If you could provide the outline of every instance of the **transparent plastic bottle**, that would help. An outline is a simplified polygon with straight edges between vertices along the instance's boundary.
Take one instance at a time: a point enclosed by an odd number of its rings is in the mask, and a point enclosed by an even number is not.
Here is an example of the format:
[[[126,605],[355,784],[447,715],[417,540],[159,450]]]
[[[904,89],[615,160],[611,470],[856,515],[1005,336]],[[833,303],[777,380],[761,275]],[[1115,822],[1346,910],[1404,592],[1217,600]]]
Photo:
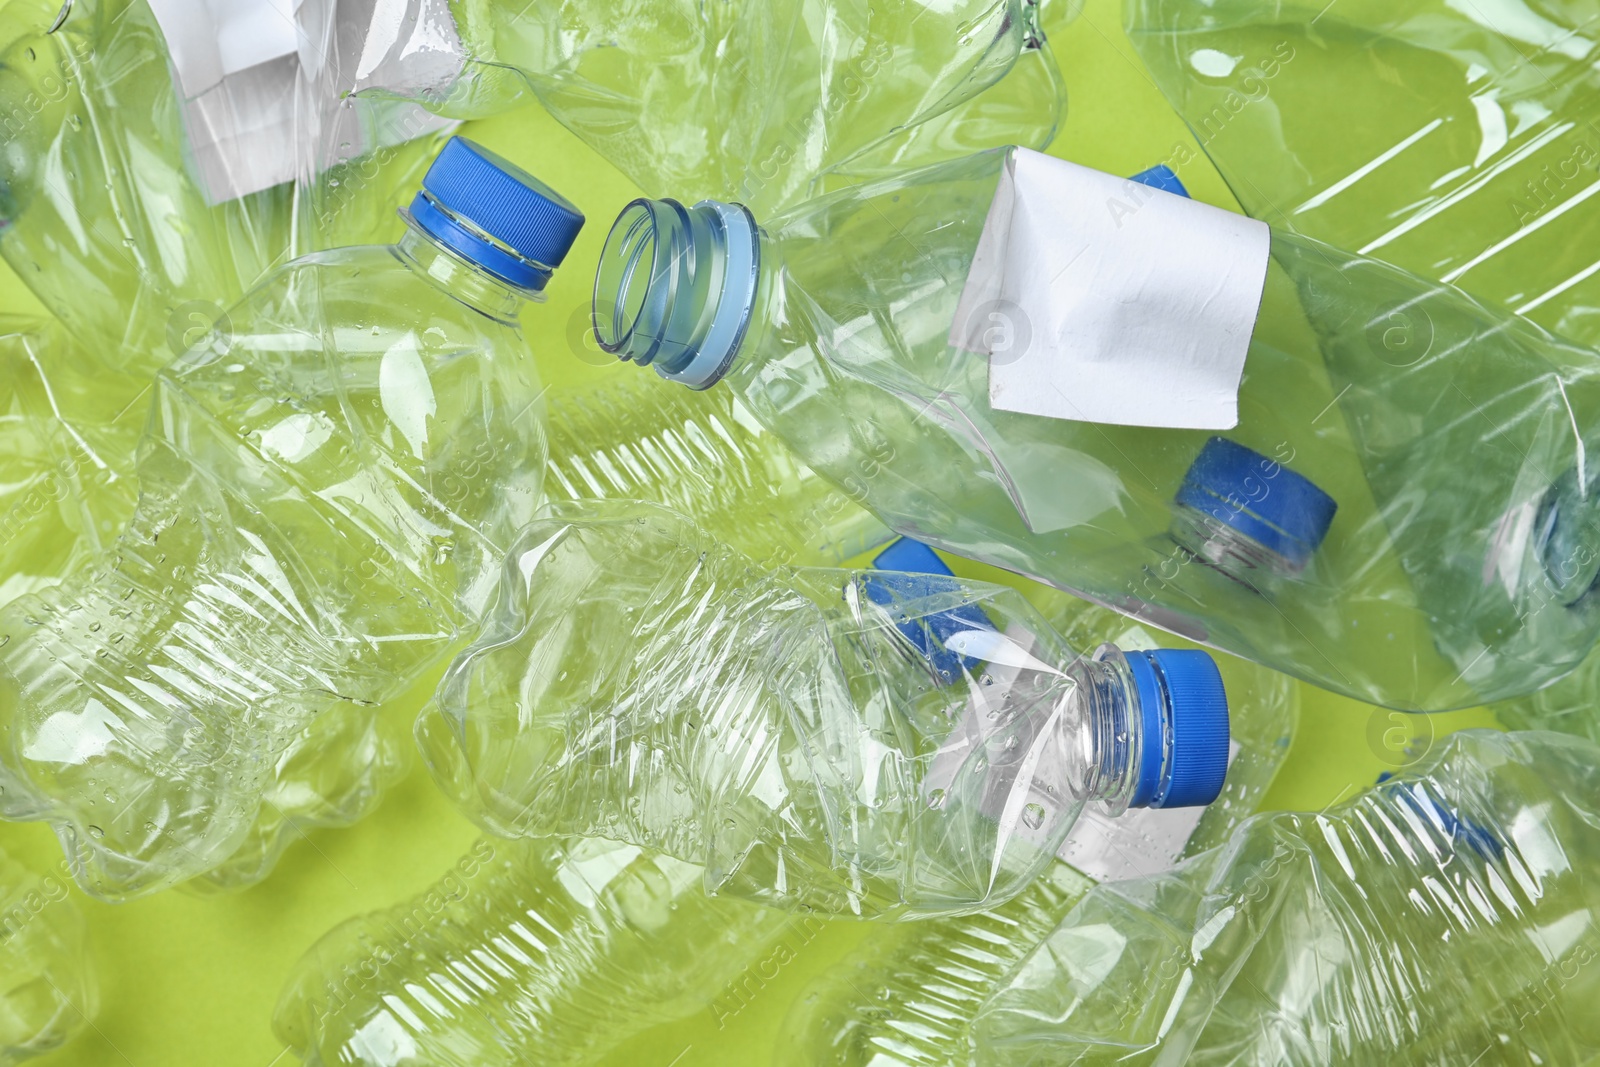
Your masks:
[[[1058,67],[1038,26],[1038,0],[959,0],[935,6],[904,0],[745,0],[708,6],[688,0],[509,5],[492,0],[451,0],[449,19],[416,27],[395,41],[390,53],[428,49],[462,53],[458,76],[430,87],[425,100],[443,100],[442,113],[469,116],[503,110],[510,101],[530,92],[555,116],[641,187],[727,198],[770,207],[802,198],[832,175],[890,169],[1002,143],[1048,145],[1064,113],[1065,95]]]
[[[816,199],[768,220],[723,202],[635,201],[612,228],[595,285],[600,347],[696,389],[725,384],[807,463],[904,535],[1055,584],[1188,637],[1367,701],[1408,710],[1440,710],[1528,692],[1572,669],[1600,633],[1600,598],[1590,593],[1600,562],[1581,442],[1600,405],[1600,379],[1592,360],[1521,320],[1488,311],[1458,291],[1284,231],[1272,231],[1270,264],[1239,392],[1239,425],[1227,434],[1068,421],[1000,411],[989,404],[988,361],[949,343],[958,303],[1008,153],[992,151]],[[1396,367],[1380,312],[1399,303],[1426,311],[1433,326],[1433,356]]]
[[[0,1067],[8,1067],[58,1049],[79,1035],[91,1022],[97,1010],[98,984],[88,952],[83,919],[69,898],[66,883],[54,876],[42,878],[0,850]]]
[[[729,391],[698,393],[664,390],[633,375],[598,388],[554,394],[548,405],[549,461],[545,478],[545,499],[558,503],[586,500],[651,500],[686,515],[715,539],[763,563],[841,564],[893,538],[887,528],[833,485],[810,470],[775,436],[764,429]]]
[[[1600,134],[1594,119],[1600,84],[1594,64],[1597,41],[1589,10],[1569,2],[1522,5],[1490,13],[1447,0],[1421,0],[1401,6],[1374,0],[1334,5],[1289,2],[1268,6],[1237,0],[1198,5],[1179,0],[1134,0],[1123,8],[1130,40],[1164,94],[1188,124],[1245,209],[1256,217],[1454,284],[1493,306],[1503,306],[1584,344],[1600,344],[1600,285],[1593,248],[1600,237],[1600,201],[1593,200]],[[1427,320],[1397,307],[1388,327],[1423,335]]]
[[[971,1023],[980,1005],[1094,885],[1124,870],[1107,871],[1104,860],[1126,858],[1144,873],[1225,841],[1239,823],[1258,809],[1288,751],[1298,718],[1299,687],[1285,676],[1229,656],[1216,659],[1230,697],[1230,734],[1234,750],[1222,795],[1191,823],[1135,827],[1120,819],[1104,840],[1070,841],[1044,873],[1019,895],[992,911],[919,923],[879,924],[848,957],[816,978],[793,1003],[774,1048],[776,1067],[804,1067],[824,1063],[838,1067],[943,1067],[965,1060]],[[1033,597],[1055,629],[1080,648],[1108,642],[1124,648],[1152,647],[1150,634],[1110,611],[1040,586]],[[901,541],[876,562],[906,569],[947,571],[943,563],[917,543]]]
[[[53,825],[84,889],[109,900],[140,895],[207,871],[236,849],[255,819],[275,765],[302,730],[335,701],[372,706],[393,698],[446,655],[488,597],[505,550],[537,506],[545,452],[538,390],[516,317],[525,301],[537,299],[583,221],[557,194],[488,152],[457,138],[440,154],[412,205],[399,245],[358,247],[305,257],[276,272],[230,311],[232,332],[206,338],[160,374],[138,463],[139,505],[113,550],[61,585],[14,602],[0,616],[0,813],[11,819],[44,819]]]
[[[589,1064],[637,1032],[697,1012],[782,932],[790,917],[769,908],[704,895],[698,868],[630,845],[604,841],[513,841],[484,838],[432,890],[385,910],[353,918],[328,933],[301,958],[285,985],[273,1017],[276,1035],[310,1067],[326,1065],[469,1067]]]
[[[21,34],[0,53],[0,122],[6,150],[0,153],[0,255],[100,365],[152,375],[268,271],[305,252],[379,241],[442,142],[431,136],[341,159],[336,125],[307,124],[297,143],[299,180],[215,204],[197,178],[164,36],[146,0],[73,0],[59,29]]]
[[[1167,650],[1126,655],[1107,645],[1090,659],[1071,652],[1014,589],[935,576],[822,569],[764,572],[671,512],[654,505],[585,505],[555,510],[529,525],[509,554],[497,600],[476,642],[454,660],[418,727],[418,740],[437,781],[460,808],[491,832],[506,836],[574,835],[627,841],[705,867],[706,888],[779,906],[866,916],[912,917],[980,910],[1018,893],[1042,870],[1087,803],[1098,803],[1115,816],[1130,807],[1180,807],[1210,803],[1221,789],[1227,761],[1227,701],[1214,663],[1204,652]]]
[[[1600,861],[1600,818],[1594,806],[1600,749],[1558,733],[1469,731],[1451,735],[1426,761],[1328,812],[1263,814],[1246,822],[1229,842],[1149,881],[1104,885],[1091,892],[985,1004],[975,1023],[972,1062],[980,1065],[1146,1063],[1273,1065],[1510,1062],[1583,1063],[1600,1053],[1600,977],[1595,868]]]

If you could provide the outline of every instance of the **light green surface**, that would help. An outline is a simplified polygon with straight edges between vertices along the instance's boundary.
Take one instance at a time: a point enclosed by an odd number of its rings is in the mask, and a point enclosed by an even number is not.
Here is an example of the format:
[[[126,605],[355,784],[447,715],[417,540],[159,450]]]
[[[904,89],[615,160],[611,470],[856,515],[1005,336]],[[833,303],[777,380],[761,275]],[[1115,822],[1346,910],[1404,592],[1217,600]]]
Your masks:
[[[139,1067],[294,1064],[270,1031],[270,1014],[283,977],[296,957],[324,930],[353,914],[420,892],[445,872],[471,843],[476,830],[448,807],[419,766],[374,817],[352,830],[318,832],[292,848],[268,882],[236,896],[201,898],[174,891],[117,908],[74,896],[89,920],[102,980],[102,1008],[93,1031],[69,1048],[37,1062],[53,1066],[130,1064]],[[1071,111],[1055,152],[1114,173],[1131,173],[1157,162],[1172,162],[1197,198],[1234,207],[1225,187],[1143,71],[1120,29],[1115,3],[1095,0],[1078,21],[1051,34],[1071,89]],[[590,218],[586,230],[550,288],[549,303],[531,308],[524,322],[545,379],[557,386],[637,370],[608,368],[587,334],[589,284],[610,220],[638,191],[572,137],[536,111],[471,125],[469,134],[537,174],[573,199]],[[774,1033],[794,994],[809,978],[832,965],[859,935],[857,927],[837,924],[810,941],[788,964],[769,963],[747,983],[744,1007],[732,996],[687,1021],[643,1034],[605,1061],[615,1066],[765,1065]],[[1273,807],[1322,807],[1364,785],[1404,757],[1395,754],[1414,720],[1307,689],[1298,743],[1268,802]],[[0,844],[41,871],[57,870],[60,854],[50,833],[39,826],[0,825]],[[0,277],[0,311],[38,312],[36,304],[10,274]],[[1462,712],[1425,721],[1435,734],[1491,722],[1484,712]],[[417,702],[392,710],[409,718]]]

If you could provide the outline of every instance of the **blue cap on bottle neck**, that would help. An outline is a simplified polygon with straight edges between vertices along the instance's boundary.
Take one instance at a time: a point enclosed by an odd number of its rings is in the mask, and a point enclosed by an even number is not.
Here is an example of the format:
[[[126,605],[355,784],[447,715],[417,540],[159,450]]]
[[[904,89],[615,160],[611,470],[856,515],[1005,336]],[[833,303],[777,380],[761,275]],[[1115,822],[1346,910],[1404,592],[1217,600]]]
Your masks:
[[[1337,509],[1337,502],[1310,480],[1246,447],[1219,435],[1209,438],[1187,473],[1175,498],[1176,502],[1194,509],[1232,528],[1283,558],[1296,570],[1303,567],[1325,538]]]
[[[435,159],[410,207],[410,215],[418,226],[462,257],[512,285],[527,290],[542,290],[575,241],[586,219],[576,207],[549,186],[489,150],[465,138],[453,137]]]
[[[1159,649],[1124,653],[1134,680],[1142,718],[1142,739],[1136,783],[1130,807],[1168,808],[1205,806],[1219,796],[1227,774],[1230,734],[1227,696],[1216,663],[1208,653],[1198,650]],[[1170,735],[1171,746],[1169,754],[1165,740]]]
[[[865,592],[874,603],[887,606],[897,599],[911,599],[955,591],[959,588],[952,571],[928,545],[901,536],[873,558],[873,567],[880,572],[864,583]],[[955,633],[995,629],[984,612],[974,603],[898,623],[895,627],[930,661],[941,684],[950,684],[966,672],[976,671],[980,662],[952,651],[943,643]]]

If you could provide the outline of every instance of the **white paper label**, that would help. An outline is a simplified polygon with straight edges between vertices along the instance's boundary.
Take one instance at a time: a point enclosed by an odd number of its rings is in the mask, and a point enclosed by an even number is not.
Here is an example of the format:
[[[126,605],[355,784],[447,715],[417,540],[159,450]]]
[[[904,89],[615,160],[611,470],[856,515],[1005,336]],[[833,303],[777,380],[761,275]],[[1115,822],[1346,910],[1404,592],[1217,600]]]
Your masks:
[[[1270,244],[1270,228],[1256,220],[1020,147],[1008,157],[961,296],[949,338],[952,346],[990,357],[990,402],[995,409],[1069,420],[1139,426],[1221,430],[1236,426],[1239,384],[1264,285]]]
[[[208,198],[216,204],[314,174],[331,165],[451,125],[416,106],[386,101],[368,104],[353,95],[364,89],[385,89],[402,96],[440,90],[460,68],[463,53],[445,0],[151,0],[151,9],[166,39],[192,157]]]

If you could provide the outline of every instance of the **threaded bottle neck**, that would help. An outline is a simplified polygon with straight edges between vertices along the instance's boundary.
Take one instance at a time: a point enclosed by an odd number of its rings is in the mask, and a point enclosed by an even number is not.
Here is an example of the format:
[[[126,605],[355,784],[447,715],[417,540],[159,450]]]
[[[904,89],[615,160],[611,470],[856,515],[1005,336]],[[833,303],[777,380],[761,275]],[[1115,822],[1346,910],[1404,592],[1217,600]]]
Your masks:
[[[662,376],[697,389],[709,388],[726,374],[737,356],[755,310],[761,262],[761,240],[754,219],[743,206],[705,200],[689,208],[676,201],[640,199],[625,207],[608,236],[597,273],[593,305],[594,327],[600,347],[624,360],[654,367]]]

